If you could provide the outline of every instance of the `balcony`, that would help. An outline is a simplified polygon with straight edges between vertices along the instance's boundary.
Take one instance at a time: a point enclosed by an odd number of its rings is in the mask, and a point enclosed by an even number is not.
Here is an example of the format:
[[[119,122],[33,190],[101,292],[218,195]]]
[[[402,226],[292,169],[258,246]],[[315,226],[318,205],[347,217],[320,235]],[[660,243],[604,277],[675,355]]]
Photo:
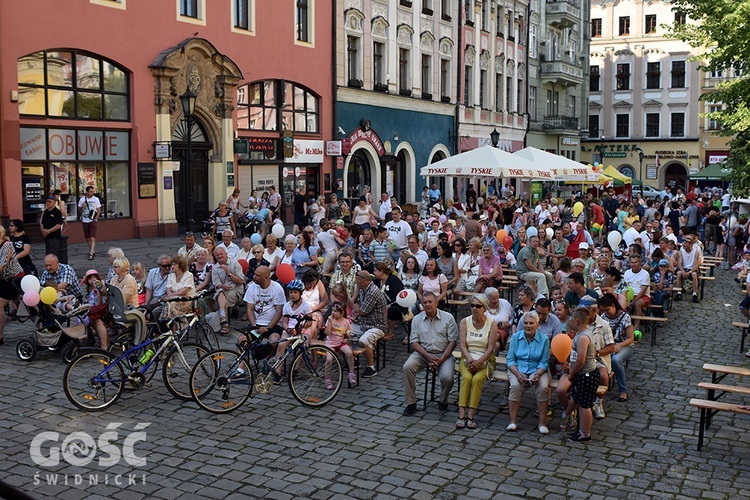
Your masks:
[[[578,119],[579,118],[559,115],[554,115],[550,116],[544,116],[543,121],[543,129],[549,131],[553,130],[568,131],[574,131],[578,134]]]
[[[546,17],[549,24],[558,29],[565,29],[570,28],[581,22],[581,14],[580,9],[576,2],[569,0],[556,0],[546,2]]]
[[[581,85],[583,82],[583,70],[569,61],[561,60],[546,61],[540,57],[541,61],[541,77],[543,83],[551,83],[567,85]]]

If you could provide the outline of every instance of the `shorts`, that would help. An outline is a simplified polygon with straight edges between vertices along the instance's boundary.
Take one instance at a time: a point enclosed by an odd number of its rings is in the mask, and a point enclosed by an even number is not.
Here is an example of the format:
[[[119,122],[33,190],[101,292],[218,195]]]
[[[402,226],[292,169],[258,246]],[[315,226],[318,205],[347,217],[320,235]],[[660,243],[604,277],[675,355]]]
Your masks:
[[[277,324],[261,336],[266,339],[270,337],[273,334],[283,335],[283,329],[280,324]],[[258,327],[262,327],[267,325],[255,325]]]
[[[582,408],[591,408],[593,405],[596,398],[596,394],[599,384],[599,370],[594,370],[585,374],[577,374],[573,379],[571,393],[574,401]]]
[[[375,349],[378,340],[385,336],[385,332],[377,328],[371,328],[366,331],[360,335],[359,340],[359,345],[362,347],[368,347],[371,349]],[[354,324],[352,330],[355,335],[358,331],[362,331],[358,327],[358,325]]]
[[[325,345],[328,347],[338,352],[343,346],[348,346],[349,344],[347,340],[342,337],[336,336],[331,336],[327,337],[326,336]]]
[[[23,275],[23,273],[19,273],[19,275],[14,277],[9,280],[4,280],[0,279],[0,298],[7,300],[12,300],[17,299],[21,292],[20,285],[20,279]]]
[[[593,223],[590,229],[592,233],[597,233],[601,232],[603,228],[603,224],[595,223]]]
[[[651,301],[651,297],[647,295],[645,295],[639,299],[637,299],[643,301],[643,307],[647,307],[650,305]]]
[[[750,296],[748,296],[746,295],[739,305],[739,308],[742,309],[750,309]]]
[[[83,227],[83,232],[84,238],[96,238],[97,234],[97,228],[98,222],[94,221],[89,223],[84,222],[82,223]]]
[[[241,288],[235,288],[229,291],[221,290],[217,290],[213,297],[217,300],[220,293],[224,293],[226,300],[226,307],[233,307],[242,301],[244,294]]]

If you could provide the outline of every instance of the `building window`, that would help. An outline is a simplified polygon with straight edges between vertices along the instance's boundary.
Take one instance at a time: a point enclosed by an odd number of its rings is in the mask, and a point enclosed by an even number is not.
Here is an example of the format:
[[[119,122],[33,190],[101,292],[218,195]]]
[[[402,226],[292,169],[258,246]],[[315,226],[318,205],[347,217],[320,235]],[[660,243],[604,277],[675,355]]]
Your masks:
[[[650,14],[645,16],[645,34],[652,34],[656,33],[657,25],[657,19],[655,14]]]
[[[599,132],[600,128],[599,123],[599,115],[589,115],[589,131],[588,138],[594,138],[599,139]]]
[[[518,78],[517,82],[517,86],[516,107],[516,113],[522,114],[524,110],[523,107],[523,89],[525,88],[523,79]]]
[[[536,113],[537,87],[531,85],[528,90],[529,94],[528,107],[529,105],[528,113],[533,121],[536,117]]]
[[[675,12],[674,19],[676,24],[682,25],[686,24],[687,15],[683,12]]]
[[[450,60],[444,59],[440,59],[440,78],[441,100],[445,101],[450,99],[450,83],[451,85],[450,76]]]
[[[474,20],[474,10],[473,6],[474,4],[474,0],[464,0],[464,6],[465,24],[472,26],[474,25],[473,18]]]
[[[629,114],[616,114],[616,137],[620,138],[629,137]]]
[[[619,18],[619,36],[625,36],[630,35],[630,16],[623,16]]]
[[[128,77],[125,71],[109,61],[84,52],[74,51],[42,51],[19,58],[17,62],[18,75],[19,113],[23,115],[29,115],[109,121],[127,121],[129,117],[129,92]]]
[[[499,112],[499,111],[503,111],[503,76],[501,72],[497,72],[495,76],[495,110]]]
[[[660,133],[660,113],[646,113],[646,126],[645,137],[659,137]]]
[[[426,94],[431,94],[432,87],[431,80],[432,82],[431,75],[432,68],[431,63],[431,56],[423,54],[421,58],[422,65],[421,70],[421,78],[422,91],[423,95]]]
[[[473,80],[473,66],[465,66],[464,79],[464,94],[463,98],[464,104],[467,107],[473,106],[473,94],[472,90]]]
[[[538,57],[537,36],[537,25],[531,25],[529,35],[530,40],[529,41],[530,44],[529,49],[530,55],[533,59]]]
[[[591,19],[591,36],[592,38],[601,37],[602,35],[602,19],[600,18],[593,18],[595,19]]]
[[[199,5],[199,0],[180,0],[180,15],[186,17],[190,17],[198,19],[200,18]]]
[[[590,92],[600,92],[600,66],[590,66],[590,83],[589,88]]]
[[[482,109],[488,109],[488,102],[487,84],[488,86],[487,77],[487,70],[483,69],[480,69],[479,99],[479,104]]]
[[[451,6],[452,0],[441,0],[441,19],[445,21],[451,21],[452,18],[451,13]]]
[[[721,126],[718,119],[714,116],[709,116],[708,123],[708,130],[720,130]],[[708,114],[714,114],[720,112],[722,108],[720,105],[709,105],[708,110]]]
[[[490,10],[489,4],[489,0],[482,0],[481,9],[481,29],[484,31],[488,31],[488,24],[489,8]]]
[[[93,4],[125,10],[126,8],[126,0],[89,0],[89,2]]]
[[[617,71],[616,74],[616,90],[630,90],[630,63],[621,63],[616,66]]]
[[[504,10],[501,5],[496,5],[496,35],[501,38],[504,38],[503,28],[504,18]]]
[[[410,58],[410,50],[403,48],[399,48],[399,72],[398,76],[399,80],[399,87],[400,93],[410,92],[409,70]]]
[[[681,112],[671,113],[671,122],[670,137],[685,137],[685,113]]]
[[[310,8],[311,0],[296,0],[296,40],[298,41],[310,43],[312,42],[311,31],[311,24],[312,26],[311,18],[312,12]]]
[[[510,76],[506,76],[506,92],[505,94],[506,98],[505,109],[507,113],[511,113],[513,111],[512,106],[513,98],[512,100],[513,88],[513,78]]]
[[[360,52],[359,48],[360,38],[355,36],[347,35],[347,77],[349,86],[361,87],[362,85],[359,70],[360,65],[359,62]]]
[[[380,42],[373,42],[373,81],[375,85],[385,85],[384,57],[385,49],[385,44]]]
[[[268,131],[287,130],[303,133],[319,133],[319,97],[300,85],[280,80],[268,80],[248,84],[237,88],[237,117],[238,128],[243,129]]]
[[[657,89],[661,88],[661,79],[660,62],[647,62],[646,81],[646,89]]]
[[[234,0],[234,27],[239,29],[248,30],[252,30],[251,18],[251,14],[250,10],[252,6],[251,4],[251,0]]]
[[[671,66],[671,88],[685,88],[686,78],[685,80],[686,68],[686,61],[672,61]]]

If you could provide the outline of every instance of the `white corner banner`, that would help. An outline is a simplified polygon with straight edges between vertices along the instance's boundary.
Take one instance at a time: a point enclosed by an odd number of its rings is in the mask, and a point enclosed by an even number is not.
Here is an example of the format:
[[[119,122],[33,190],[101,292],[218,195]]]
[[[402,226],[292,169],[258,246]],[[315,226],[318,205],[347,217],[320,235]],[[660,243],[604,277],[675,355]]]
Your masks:
[[[320,140],[298,140],[294,139],[294,156],[285,159],[285,163],[323,163],[324,159],[324,141]]]

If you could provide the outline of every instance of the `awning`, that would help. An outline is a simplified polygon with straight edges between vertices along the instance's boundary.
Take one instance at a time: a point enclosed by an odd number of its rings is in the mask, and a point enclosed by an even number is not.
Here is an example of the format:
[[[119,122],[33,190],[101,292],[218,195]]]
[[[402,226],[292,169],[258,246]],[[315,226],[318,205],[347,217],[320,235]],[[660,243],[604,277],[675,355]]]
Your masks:
[[[694,180],[707,180],[720,181],[725,180],[727,176],[731,171],[731,169],[726,168],[725,164],[712,164],[697,173],[689,175],[689,179]]]
[[[633,179],[621,173],[611,165],[608,165],[602,172],[612,178],[615,186],[620,187],[626,184],[631,184]]]
[[[533,162],[537,165],[543,165],[551,169],[554,174],[553,180],[558,182],[569,181],[573,184],[578,184],[585,183],[590,184],[603,183],[610,178],[603,179],[601,173],[593,171],[592,165],[586,165],[556,154],[531,147],[527,147],[512,154],[515,156],[519,156]]]
[[[548,180],[553,180],[554,175],[551,169],[545,166],[537,165],[523,158],[491,146],[485,146],[444,159],[421,168],[419,173],[423,177],[437,177],[500,178],[524,178]]]

